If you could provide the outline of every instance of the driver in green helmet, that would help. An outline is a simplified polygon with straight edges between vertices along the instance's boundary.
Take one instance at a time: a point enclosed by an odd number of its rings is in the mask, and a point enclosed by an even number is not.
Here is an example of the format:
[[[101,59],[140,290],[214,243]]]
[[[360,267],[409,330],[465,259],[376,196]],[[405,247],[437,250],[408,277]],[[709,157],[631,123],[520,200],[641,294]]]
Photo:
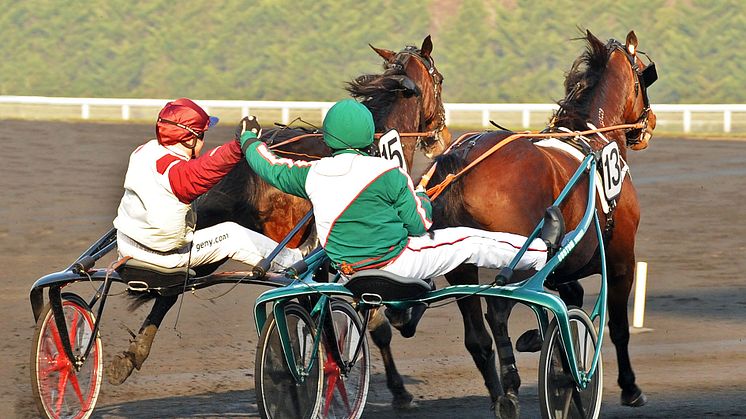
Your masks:
[[[239,136],[248,164],[266,181],[284,192],[308,199],[313,203],[317,233],[321,244],[337,269],[347,276],[364,269],[378,268],[404,277],[426,280],[447,273],[463,263],[469,263],[488,268],[500,268],[509,264],[527,238],[515,234],[487,231],[465,227],[453,227],[427,232],[431,225],[431,203],[424,191],[416,191],[409,175],[394,162],[370,155],[368,151],[374,140],[375,127],[371,113],[365,106],[352,99],[345,99],[335,104],[328,112],[323,123],[323,139],[333,151],[333,156],[310,162],[279,157],[248,133]],[[515,269],[542,269],[547,259],[547,246],[543,240],[535,239]]]

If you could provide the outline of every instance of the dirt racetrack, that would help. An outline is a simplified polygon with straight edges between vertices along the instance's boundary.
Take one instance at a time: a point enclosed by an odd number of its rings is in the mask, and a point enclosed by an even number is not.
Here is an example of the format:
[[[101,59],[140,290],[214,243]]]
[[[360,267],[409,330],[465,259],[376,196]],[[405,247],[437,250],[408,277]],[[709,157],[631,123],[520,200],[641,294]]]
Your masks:
[[[607,336],[604,345],[604,403],[601,417],[701,418],[706,417],[746,417],[746,228],[746,141],[654,138],[648,151],[629,153],[631,172],[643,205],[636,255],[648,264],[648,293],[645,326],[653,331],[632,334],[630,349],[638,383],[650,399],[648,405],[637,409],[620,407],[615,350]],[[29,354],[35,326],[27,294],[37,277],[64,268],[110,227],[120,196],[127,157],[134,147],[153,135],[151,125],[13,121],[0,121],[1,162],[0,167],[0,284],[0,418],[37,417],[29,381]],[[228,290],[222,284],[185,297],[175,329],[176,308],[168,314],[144,368],[118,388],[104,382],[94,417],[257,417],[252,371],[257,337],[252,321],[253,300],[263,288],[242,286],[213,302],[204,299]],[[379,355],[373,351],[371,387],[364,417],[490,418],[488,394],[463,344],[461,319],[454,304],[428,311],[414,339],[394,338],[393,346],[400,370],[420,407],[402,414],[392,410]],[[137,330],[148,310],[144,307],[129,316],[122,296],[109,299],[101,328],[105,362],[125,348],[128,338],[126,327]],[[538,354],[517,354],[522,377],[522,418],[537,417]],[[513,338],[536,322],[528,309],[518,307],[511,318]],[[210,133],[207,144],[213,146],[228,138],[233,127],[229,122]],[[87,298],[93,293],[89,284],[79,284],[73,289]],[[587,280],[589,298],[595,298],[593,279]]]

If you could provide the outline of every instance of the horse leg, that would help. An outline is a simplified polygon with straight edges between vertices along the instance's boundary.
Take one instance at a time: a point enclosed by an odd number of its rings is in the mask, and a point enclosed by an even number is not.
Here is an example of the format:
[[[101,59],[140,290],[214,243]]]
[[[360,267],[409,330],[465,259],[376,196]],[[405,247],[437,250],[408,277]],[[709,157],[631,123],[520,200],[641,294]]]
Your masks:
[[[169,309],[174,305],[177,300],[178,296],[157,296],[151,311],[144,321],[138,333],[130,343],[128,349],[114,358],[109,365],[107,369],[108,381],[114,385],[120,385],[129,377],[135,368],[140,369],[142,365],[149,355],[153,340],[162,321]]]
[[[371,312],[371,318],[368,325],[369,333],[374,343],[379,349],[384,363],[387,386],[393,396],[392,406],[396,409],[408,409],[416,406],[412,401],[414,396],[406,390],[403,380],[396,367],[391,350],[390,344],[392,339],[392,332],[391,327],[386,319],[382,309],[376,309]]]
[[[521,381],[516,364],[511,340],[508,331],[508,320],[515,302],[504,298],[492,298],[487,300],[487,313],[485,317],[490,327],[497,346],[498,358],[500,365],[500,377],[504,394],[498,400],[499,418],[518,418],[520,414],[520,408],[518,394]]]
[[[465,344],[483,378],[490,395],[491,409],[495,409],[499,398],[503,393],[496,367],[495,358],[495,352],[492,345],[492,339],[487,331],[482,316],[483,312],[480,297],[469,297],[456,301],[461,312],[464,324]],[[451,285],[470,283],[474,284],[478,282],[477,269],[475,265],[464,265],[445,275]]]
[[[621,404],[626,406],[637,407],[643,406],[648,401],[642,390],[635,384],[636,378],[632,369],[628,349],[630,335],[629,331],[628,312],[627,304],[634,277],[633,271],[627,268],[622,274],[609,277],[608,308],[609,319],[608,323],[611,340],[616,348],[618,368],[618,384],[622,390]],[[633,266],[633,263],[627,266]]]

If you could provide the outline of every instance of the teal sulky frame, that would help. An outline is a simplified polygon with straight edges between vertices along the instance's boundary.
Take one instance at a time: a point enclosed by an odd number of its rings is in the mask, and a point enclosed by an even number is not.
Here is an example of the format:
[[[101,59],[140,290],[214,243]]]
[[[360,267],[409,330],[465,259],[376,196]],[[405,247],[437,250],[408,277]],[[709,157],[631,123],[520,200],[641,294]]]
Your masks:
[[[507,298],[528,305],[536,315],[542,337],[548,328],[550,312],[557,320],[565,354],[573,378],[579,388],[586,389],[598,367],[606,320],[607,284],[607,271],[603,235],[595,205],[597,190],[595,186],[600,152],[593,152],[585,157],[576,171],[553,203],[557,207],[567,198],[584,174],[588,174],[588,193],[586,210],[579,224],[574,230],[567,233],[559,250],[542,269],[529,278],[517,283],[504,285],[486,284],[448,286],[438,290],[428,292],[418,298],[402,300],[378,301],[372,304],[364,300],[358,301],[358,307],[364,310],[379,304],[399,309],[404,309],[420,304],[428,305],[451,298],[475,295],[493,298]],[[598,339],[590,370],[586,373],[578,370],[567,307],[558,296],[544,290],[544,282],[554,270],[572,251],[592,226],[595,231],[599,244],[599,254],[601,265],[600,292],[589,317],[594,323],[598,320]],[[303,382],[308,371],[298,367],[291,353],[287,327],[283,310],[285,303],[298,298],[315,295],[320,297],[312,312],[324,313],[323,305],[328,304],[330,298],[353,299],[353,294],[339,280],[339,273],[331,283],[320,283],[313,280],[313,273],[327,258],[323,251],[311,255],[305,260],[309,268],[303,273],[294,277],[295,281],[289,285],[264,292],[256,299],[254,311],[257,330],[260,334],[268,317],[267,306],[271,304],[287,364],[296,382]],[[513,270],[533,239],[539,236],[543,223],[543,219],[538,224],[524,245],[506,269]],[[314,354],[318,347],[321,335],[320,320],[314,341]]]

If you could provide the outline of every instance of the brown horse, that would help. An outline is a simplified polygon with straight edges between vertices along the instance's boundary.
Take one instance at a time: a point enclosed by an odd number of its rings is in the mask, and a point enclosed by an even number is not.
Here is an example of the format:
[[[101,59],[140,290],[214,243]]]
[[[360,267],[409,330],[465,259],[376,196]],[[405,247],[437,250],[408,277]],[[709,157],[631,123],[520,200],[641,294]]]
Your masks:
[[[566,151],[541,145],[529,138],[521,138],[504,145],[454,182],[435,200],[437,228],[449,225],[470,225],[489,230],[510,232],[528,236],[579,165],[579,161]],[[636,34],[629,32],[625,44],[612,40],[605,44],[587,31],[584,39],[588,48],[574,63],[565,80],[566,94],[546,131],[556,131],[562,127],[575,131],[588,130],[588,122],[598,127],[640,123],[639,129],[609,131],[607,137],[618,144],[622,158],[626,160],[626,149],[639,150],[646,148],[655,125],[655,115],[650,111],[646,88],[654,79],[654,65],[646,66],[638,55]],[[608,266],[608,305],[610,337],[616,348],[619,373],[618,383],[622,389],[622,405],[642,406],[646,398],[636,384],[628,353],[629,336],[627,302],[633,280],[635,238],[640,212],[636,191],[629,176],[623,182],[622,191],[607,214],[598,203],[599,220],[605,224],[604,241]],[[520,380],[507,327],[507,320],[514,303],[503,299],[488,299],[486,317],[495,338],[501,369],[498,378],[492,341],[483,323],[480,297],[473,297],[457,301],[464,321],[466,346],[483,376],[494,406],[498,404],[501,417],[517,416]],[[567,304],[581,307],[583,300],[583,290],[576,280],[601,272],[598,254],[599,243],[595,235],[588,234],[548,280],[547,285],[557,290]],[[431,185],[456,172],[513,133],[504,131],[494,131],[466,137],[448,153],[436,158],[437,166]],[[588,191],[583,182],[560,207],[569,230],[576,226],[584,213]],[[465,265],[445,276],[451,284],[478,283],[477,267]],[[518,341],[517,349],[539,350],[535,342],[542,343],[537,332],[529,332]],[[607,142],[595,134],[588,140],[595,151]]]
[[[435,66],[431,53],[433,47],[430,36],[426,36],[420,48],[409,46],[398,52],[372,47],[384,60],[384,73],[377,75],[364,74],[348,84],[347,90],[369,108],[373,114],[377,133],[396,128],[402,135],[402,149],[407,166],[411,169],[416,149],[422,149],[428,157],[439,154],[449,145],[451,137],[445,125],[445,110],[441,99],[442,77]],[[311,207],[308,201],[281,192],[262,180],[243,161],[217,185],[196,202],[198,217],[197,228],[204,228],[225,221],[232,221],[263,234],[279,242],[289,233]],[[307,130],[283,128],[264,131],[262,138],[279,155],[296,159],[312,160],[331,155],[331,151],[323,142],[320,135],[309,135]],[[384,321],[371,330],[371,337],[380,349],[385,365],[388,386],[394,395],[393,406],[406,408],[413,397],[404,387],[402,379],[397,370],[390,350],[391,330],[388,323]],[[162,319],[178,298],[149,295],[140,295],[136,303],[131,305],[133,309],[155,296],[156,301],[139,334],[149,326],[159,327]],[[289,242],[289,247],[298,247],[301,243],[311,241],[312,222]],[[194,268],[198,275],[205,275],[214,271],[222,262]],[[301,135],[305,136],[299,141],[288,140]]]

